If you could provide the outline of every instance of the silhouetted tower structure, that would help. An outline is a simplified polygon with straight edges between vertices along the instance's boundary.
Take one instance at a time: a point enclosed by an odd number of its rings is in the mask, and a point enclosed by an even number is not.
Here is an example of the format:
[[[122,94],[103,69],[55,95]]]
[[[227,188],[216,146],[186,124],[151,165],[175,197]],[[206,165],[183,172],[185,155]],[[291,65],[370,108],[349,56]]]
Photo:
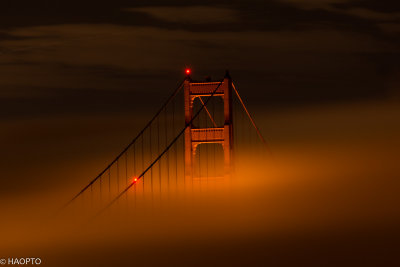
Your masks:
[[[224,152],[224,173],[226,177],[231,173],[233,158],[233,123],[232,100],[232,93],[233,89],[231,77],[227,71],[223,81],[222,82],[192,82],[188,70],[186,79],[184,83],[184,97],[185,123],[190,124],[185,130],[185,178],[192,178],[194,171],[194,160],[196,153],[197,146],[201,144],[214,143],[221,144]],[[224,123],[223,127],[206,128],[196,127],[191,123],[193,116],[193,110],[194,100],[199,97],[220,97],[223,99],[224,111]]]

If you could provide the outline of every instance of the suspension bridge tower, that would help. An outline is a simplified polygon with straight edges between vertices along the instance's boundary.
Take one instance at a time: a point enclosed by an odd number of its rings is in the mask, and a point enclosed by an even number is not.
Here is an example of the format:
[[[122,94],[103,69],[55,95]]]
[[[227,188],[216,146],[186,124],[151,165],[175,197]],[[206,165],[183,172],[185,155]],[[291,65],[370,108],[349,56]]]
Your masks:
[[[232,95],[233,87],[232,80],[227,70],[226,74],[222,82],[193,82],[190,76],[190,70],[186,70],[187,75],[184,84],[184,100],[185,122],[188,126],[185,130],[185,178],[193,178],[194,172],[194,159],[196,154],[196,150],[199,145],[204,144],[216,143],[222,145],[224,157],[224,171],[225,177],[229,176],[232,170],[233,160],[233,123],[232,100]],[[223,127],[203,128],[193,125],[193,114],[194,100],[199,97],[200,101],[204,105],[202,97],[221,97],[223,101],[224,121]],[[207,110],[206,106],[203,107]]]

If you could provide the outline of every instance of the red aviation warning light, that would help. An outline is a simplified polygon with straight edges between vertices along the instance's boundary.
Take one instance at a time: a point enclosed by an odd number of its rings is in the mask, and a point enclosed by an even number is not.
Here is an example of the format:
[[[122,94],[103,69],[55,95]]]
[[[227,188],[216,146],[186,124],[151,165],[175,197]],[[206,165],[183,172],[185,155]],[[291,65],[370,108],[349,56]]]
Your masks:
[[[190,75],[191,73],[191,69],[187,68],[185,71],[186,76],[187,75]]]
[[[133,184],[135,184],[138,180],[137,176],[136,178],[135,176],[132,181]]]

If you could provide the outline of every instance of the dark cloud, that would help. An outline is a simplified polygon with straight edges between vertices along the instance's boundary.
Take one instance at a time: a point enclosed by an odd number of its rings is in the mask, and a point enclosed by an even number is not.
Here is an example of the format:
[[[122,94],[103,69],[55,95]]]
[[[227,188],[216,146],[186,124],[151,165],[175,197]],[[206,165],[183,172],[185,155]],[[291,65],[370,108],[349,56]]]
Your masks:
[[[127,12],[136,12],[147,14],[154,18],[159,19],[166,22],[172,22],[192,24],[202,24],[223,23],[227,23],[236,22],[237,18],[235,10],[226,8],[211,7],[205,6],[188,6],[186,7],[148,7],[134,8],[126,9]]]
[[[90,105],[90,96],[84,91],[99,90],[96,96],[100,102],[114,99],[114,109],[118,110],[121,103],[103,92],[111,92],[144,91],[155,92],[162,87],[173,87],[181,78],[181,70],[187,66],[193,66],[196,79],[209,75],[217,79],[222,76],[225,69],[229,68],[242,88],[247,91],[250,103],[270,106],[303,105],[315,103],[385,97],[393,89],[398,71],[398,65],[400,37],[397,30],[400,8],[397,2],[378,3],[371,1],[328,0],[224,1],[203,1],[200,6],[197,1],[153,2],[116,0],[111,3],[88,1],[37,1],[9,2],[0,12],[0,77],[1,95],[5,106],[22,114],[24,105],[32,105],[36,102],[42,109],[50,98],[56,97],[57,93],[66,98],[81,98],[81,104],[74,105],[79,111],[96,111],[96,105],[89,109],[80,109],[79,106]],[[29,104],[20,104],[31,96],[36,98]],[[66,108],[65,112],[70,112],[66,105],[58,105]],[[45,98],[37,103],[39,97]]]
[[[179,72],[188,64],[204,72],[196,71],[196,75],[211,75],[216,78],[222,77],[224,69],[229,68],[243,87],[249,90],[249,95],[260,95],[254,99],[264,102],[294,103],[291,99],[307,104],[316,101],[335,101],[348,98],[376,96],[380,91],[384,93],[384,81],[386,73],[395,68],[396,46],[392,43],[374,38],[364,33],[354,33],[338,31],[309,30],[305,31],[252,31],[239,33],[235,32],[207,32],[199,33],[177,30],[110,25],[55,25],[19,29],[10,31],[11,35],[32,37],[51,36],[55,37],[0,41],[0,46],[8,48],[9,52],[4,55],[0,82],[4,88],[29,86],[53,88],[96,88],[100,90],[120,91],[128,88],[139,91],[147,90],[156,91],[161,85],[170,88],[180,79]],[[265,90],[260,91],[256,85],[262,81]],[[392,54],[377,61],[380,54]],[[386,71],[382,71],[382,65],[386,66]],[[120,103],[115,102],[116,109]],[[13,62],[21,64],[9,65]]]

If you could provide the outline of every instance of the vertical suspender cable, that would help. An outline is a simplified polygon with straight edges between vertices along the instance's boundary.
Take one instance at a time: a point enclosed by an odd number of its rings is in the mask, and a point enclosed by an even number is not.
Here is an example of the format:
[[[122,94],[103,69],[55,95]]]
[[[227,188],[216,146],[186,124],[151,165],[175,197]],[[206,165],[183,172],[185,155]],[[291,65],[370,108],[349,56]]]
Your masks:
[[[167,116],[167,107],[165,107],[165,146],[167,146],[168,142],[168,132],[167,123],[168,125]],[[167,190],[169,190],[169,153],[167,150],[166,160],[166,164],[167,178]]]
[[[134,143],[133,148],[133,176],[136,177],[136,148]]]
[[[128,184],[128,150],[125,154],[125,172],[126,180],[125,178],[126,182],[126,187]],[[128,194],[126,194],[126,201],[128,198]]]
[[[175,173],[176,187],[178,184],[178,170],[177,153],[177,144],[175,144],[174,147],[175,169]],[[172,136],[175,136],[175,100],[173,100],[172,103]]]
[[[103,178],[102,176],[99,180],[100,192],[100,203],[102,199],[102,178]]]
[[[160,151],[160,124],[159,117],[157,117],[157,152],[159,155]],[[162,190],[161,186],[162,182],[161,184],[161,170],[162,164],[161,166],[161,161],[158,162],[159,176],[159,182],[160,196],[161,198],[161,188]]]
[[[109,187],[108,185],[109,189],[108,191],[109,195],[109,199],[111,199],[111,167],[108,171],[108,175]]]
[[[126,152],[125,157],[125,172],[126,180],[126,184],[128,184],[128,155]]]
[[[93,185],[91,185],[90,188],[91,202],[91,208],[93,208]]]
[[[149,130],[150,136],[149,140],[149,144],[150,162],[152,161],[152,128],[150,125]],[[150,178],[151,188],[151,194],[153,198],[153,169],[150,170],[151,174]]]
[[[119,192],[119,160],[117,160],[117,166],[116,164],[117,168],[117,192]]]
[[[140,164],[139,160],[140,160],[138,155],[140,155],[139,151],[135,151],[140,149],[139,144],[134,143],[133,146],[134,161],[133,161],[134,179],[136,179],[138,175],[136,174],[139,173],[140,173]],[[137,203],[137,189],[136,184],[135,184],[133,192],[134,204],[133,203],[134,209],[134,213]]]
[[[142,169],[141,171],[145,170],[144,169],[144,138],[142,134],[141,141],[141,157]],[[142,179],[143,197],[144,195],[144,179]]]

